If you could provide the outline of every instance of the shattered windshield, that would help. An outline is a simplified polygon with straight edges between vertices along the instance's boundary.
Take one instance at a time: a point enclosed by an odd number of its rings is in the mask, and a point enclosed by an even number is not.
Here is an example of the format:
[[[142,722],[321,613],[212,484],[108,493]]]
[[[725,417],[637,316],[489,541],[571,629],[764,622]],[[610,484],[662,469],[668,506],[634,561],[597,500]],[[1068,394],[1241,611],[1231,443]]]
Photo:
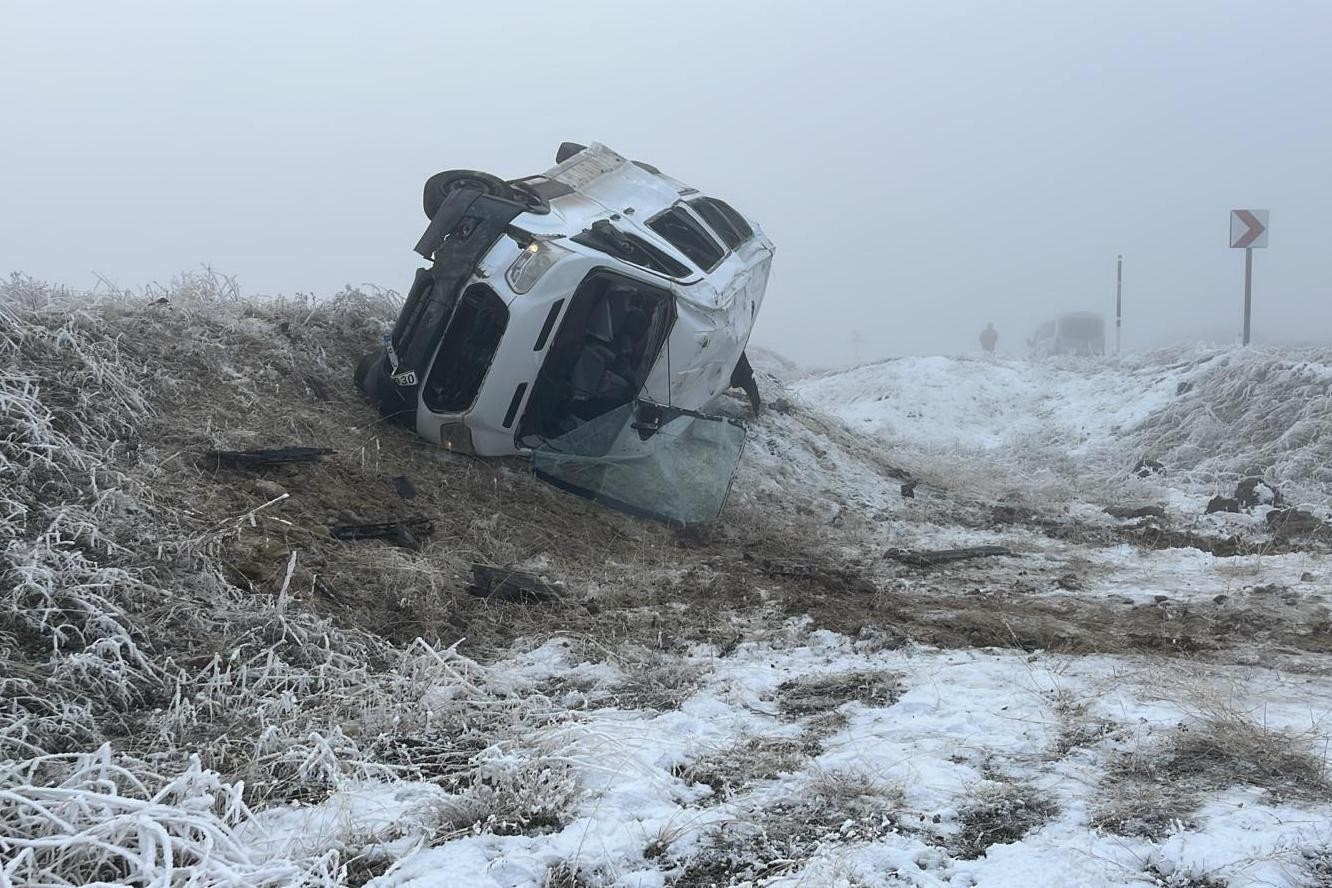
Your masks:
[[[689,269],[660,250],[638,237],[618,230],[607,221],[602,220],[593,224],[590,228],[571,238],[575,242],[619,258],[632,264],[675,278],[689,277]]]
[[[533,467],[537,477],[570,492],[635,515],[690,525],[715,521],[726,500],[745,441],[746,429],[740,422],[641,402],[628,404],[582,424],[567,434],[547,441],[533,453]]]

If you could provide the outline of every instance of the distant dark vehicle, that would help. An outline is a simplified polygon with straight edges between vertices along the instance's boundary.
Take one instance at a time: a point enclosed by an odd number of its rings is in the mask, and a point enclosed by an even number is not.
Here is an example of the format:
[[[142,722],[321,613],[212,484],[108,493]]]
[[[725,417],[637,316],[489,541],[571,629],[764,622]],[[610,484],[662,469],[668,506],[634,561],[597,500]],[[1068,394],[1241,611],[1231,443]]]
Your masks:
[[[1066,355],[1097,356],[1105,354],[1105,324],[1103,315],[1092,312],[1073,312],[1061,315],[1054,320],[1042,324],[1028,343],[1032,355],[1036,357],[1055,355]]]

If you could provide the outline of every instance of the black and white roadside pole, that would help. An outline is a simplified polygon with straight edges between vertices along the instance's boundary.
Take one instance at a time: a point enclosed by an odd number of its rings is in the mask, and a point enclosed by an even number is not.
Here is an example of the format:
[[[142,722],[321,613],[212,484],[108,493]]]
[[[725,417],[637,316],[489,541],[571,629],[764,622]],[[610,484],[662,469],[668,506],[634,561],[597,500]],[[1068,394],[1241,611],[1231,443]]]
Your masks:
[[[1230,247],[1235,248],[1244,248],[1245,254],[1244,308],[1242,342],[1244,346],[1249,345],[1251,336],[1252,291],[1252,272],[1253,250],[1257,248],[1266,248],[1268,244],[1270,214],[1268,210],[1251,210],[1237,209],[1230,212]]]
[[[1123,255],[1117,255],[1116,303],[1115,348],[1115,355],[1120,354],[1121,344],[1122,318],[1122,287]]]

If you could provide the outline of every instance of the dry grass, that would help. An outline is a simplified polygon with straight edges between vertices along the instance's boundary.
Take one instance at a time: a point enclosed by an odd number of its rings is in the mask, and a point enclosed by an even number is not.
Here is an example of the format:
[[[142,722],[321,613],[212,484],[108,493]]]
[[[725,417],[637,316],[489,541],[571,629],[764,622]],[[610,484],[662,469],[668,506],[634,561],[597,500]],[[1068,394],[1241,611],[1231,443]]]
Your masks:
[[[548,869],[542,879],[541,888],[591,888],[593,883],[586,878],[575,864],[566,861],[558,863]]]
[[[238,787],[221,782],[217,775],[201,768],[196,760],[171,778],[151,771],[143,763],[115,758],[106,744],[94,754],[33,757],[23,762],[0,762],[0,851],[4,851],[0,880],[5,884],[59,885],[104,884],[229,884],[240,880],[258,886],[333,883],[337,872],[337,854],[322,855],[308,861],[261,861],[238,840],[233,828],[250,816]]]
[[[969,860],[982,856],[991,845],[1015,842],[1053,818],[1058,813],[1058,807],[1045,793],[1030,784],[1019,782],[991,781],[975,787],[958,813],[959,832],[947,840],[948,851],[956,857]]]
[[[784,682],[777,689],[779,706],[784,715],[795,718],[826,714],[849,702],[858,702],[865,706],[880,707],[891,706],[899,699],[904,689],[900,683],[900,674],[888,671],[855,671],[851,672],[808,676]]]
[[[848,562],[848,548],[867,546],[879,530],[852,513],[835,527],[814,507],[786,510],[739,496],[722,524],[694,536],[626,518],[534,483],[521,465],[443,455],[406,432],[386,427],[350,386],[350,367],[395,314],[391,295],[347,291],[330,300],[242,301],[232,280],[202,273],[141,296],[106,292],[93,299],[18,278],[0,286],[0,856],[13,883],[162,882],[169,868],[207,883],[222,871],[249,884],[326,884],[370,878],[385,864],[372,848],[331,846],[279,865],[252,858],[235,837],[256,807],[319,800],[359,779],[425,778],[455,791],[430,823],[436,842],[465,831],[533,834],[566,824],[583,795],[566,754],[528,741],[570,714],[542,694],[493,694],[485,660],[516,638],[564,632],[592,640],[628,677],[608,694],[627,706],[669,710],[695,691],[703,669],[680,656],[698,641],[731,646],[782,618],[827,608],[853,633],[876,624],[939,643],[1059,646],[1064,633],[1102,638],[1114,615],[1102,609],[1072,624],[1060,611],[948,600],[944,589],[885,593],[877,566]],[[823,840],[867,841],[892,827],[901,795],[862,774],[819,774],[797,795],[752,808],[685,870],[696,884],[791,871]],[[843,705],[891,706],[902,691],[893,672],[855,672],[790,682],[777,693],[781,713],[816,733],[834,728]],[[798,740],[755,741],[693,762],[678,774],[724,795],[802,769],[818,743],[808,735]],[[473,560],[519,565],[536,563],[567,582],[567,601],[550,609],[481,601],[457,593]],[[325,528],[344,517],[402,517],[409,510],[435,519],[437,533],[419,549],[333,542]],[[240,472],[211,470],[195,457],[209,448],[322,445],[336,452],[317,465]],[[1021,793],[976,806],[976,844],[992,835],[983,812],[1034,808]],[[1311,792],[1316,782],[1290,758],[1255,765],[1257,774],[1304,774],[1282,793]],[[1229,754],[1182,743],[1171,766],[1196,776],[1208,769],[1186,764]],[[860,457],[873,448],[834,426],[836,445]],[[390,481],[399,474],[412,478],[421,496],[404,503]],[[794,561],[811,568],[803,574],[783,573]]]
[[[468,770],[464,791],[437,806],[432,813],[434,841],[438,843],[458,836],[485,832],[500,835],[532,835],[559,830],[567,824],[583,791],[574,768],[565,760],[525,754],[499,757],[480,756],[475,767]]]
[[[698,849],[686,861],[674,885],[680,888],[704,888],[753,882],[762,885],[765,880],[799,871],[828,842],[869,842],[896,830],[904,793],[900,787],[860,771],[825,771],[812,774],[799,793],[754,802],[733,821],[703,838]]]
[[[1325,801],[1332,793],[1327,763],[1313,746],[1314,734],[1300,735],[1267,727],[1232,709],[1212,707],[1206,715],[1186,722],[1162,740],[1120,757],[1107,773],[1101,803],[1093,824],[1119,834],[1159,837],[1189,819],[1206,795],[1238,784],[1264,789],[1275,801]]]
[[[1142,875],[1150,880],[1149,884],[1163,888],[1226,888],[1230,884],[1222,879],[1203,873],[1199,873],[1190,869],[1170,868],[1168,872],[1163,872],[1161,867],[1157,865],[1149,865]]]
[[[623,681],[611,690],[611,700],[616,706],[663,712],[675,709],[698,688],[702,680],[703,668],[679,656],[630,645],[620,651],[617,658],[624,676]]]
[[[1080,698],[1067,689],[1059,689],[1053,693],[1052,709],[1056,718],[1058,728],[1052,751],[1053,758],[1062,758],[1074,750],[1096,744],[1115,732],[1118,728],[1111,720],[1090,715],[1091,701]]]
[[[727,748],[701,756],[673,769],[672,774],[691,784],[702,784],[712,788],[712,801],[723,801],[761,781],[775,780],[783,775],[797,773],[819,749],[807,739],[752,737]]]
[[[1306,849],[1301,855],[1301,868],[1308,888],[1332,888],[1332,849],[1326,848]]]
[[[252,884],[334,881],[338,855],[275,867],[247,859],[231,835],[253,805],[322,797],[351,779],[407,777],[445,766],[471,774],[470,800],[503,823],[533,829],[561,798],[561,769],[508,772],[467,755],[418,754],[442,734],[503,734],[547,715],[540,706],[517,714],[488,704],[483,669],[447,647],[458,607],[452,574],[471,557],[512,558],[525,536],[502,527],[484,510],[521,476],[431,454],[410,436],[387,431],[349,388],[350,366],[395,313],[391,299],[348,290],[329,301],[244,302],[226,277],[191,275],[145,297],[107,292],[94,299],[18,278],[0,285],[0,670],[0,832],[8,878],[19,882],[150,881],[174,867],[205,880],[217,866]],[[354,548],[331,541],[325,529],[344,510],[402,514],[389,477],[453,475],[423,496],[454,542],[412,553],[375,544]],[[336,453],[321,464],[244,474],[211,471],[193,456],[211,447],[331,446]],[[461,488],[481,509],[455,508]],[[52,855],[60,840],[85,851]],[[206,792],[223,804],[226,811],[200,804]],[[139,814],[156,832],[135,832]],[[92,775],[114,772],[118,788]]]
[[[1326,502],[1332,485],[1332,439],[1326,419],[1332,399],[1332,378],[1325,371],[1332,354],[1323,348],[1269,350],[1234,348],[1222,351],[1193,351],[1177,354],[1175,362],[1188,372],[1192,386],[1129,435],[1128,441],[1166,463],[1174,473],[1217,490],[1231,489],[1241,477],[1263,474],[1297,498]],[[1147,358],[1159,365],[1167,355],[1159,354]]]
[[[1216,717],[1180,732],[1174,739],[1164,766],[1176,779],[1218,784],[1244,784],[1264,788],[1280,799],[1326,799],[1332,791],[1328,778],[1327,765],[1310,746],[1311,736],[1299,736],[1285,731],[1270,729],[1241,716],[1228,714],[1222,717]]]

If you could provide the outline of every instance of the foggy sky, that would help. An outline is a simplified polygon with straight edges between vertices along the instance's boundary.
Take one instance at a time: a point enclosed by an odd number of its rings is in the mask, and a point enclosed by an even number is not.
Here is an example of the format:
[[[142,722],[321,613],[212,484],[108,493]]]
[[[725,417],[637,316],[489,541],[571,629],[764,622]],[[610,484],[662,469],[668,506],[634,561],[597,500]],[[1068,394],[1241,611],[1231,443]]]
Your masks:
[[[1226,248],[1230,208],[1271,209],[1271,249],[1255,251],[1255,340],[1332,340],[1332,112],[1332,3],[1305,2],[1153,2],[673,3],[227,2],[0,2],[0,269],[87,288],[101,275],[123,287],[138,287],[205,264],[237,276],[245,292],[330,294],[349,282],[405,289],[418,260],[411,250],[425,223],[419,203],[423,179],[442,168],[482,168],[509,179],[548,168],[559,141],[599,141],[731,201],[768,231],[779,251],[754,339],[805,363],[848,364],[853,331],[861,331],[860,357],[971,351],[986,320],[998,324],[1001,350],[1016,352],[1038,322],[1064,309],[1113,311],[1115,254],[1125,254],[1125,346],[1238,336],[1244,252]]]

